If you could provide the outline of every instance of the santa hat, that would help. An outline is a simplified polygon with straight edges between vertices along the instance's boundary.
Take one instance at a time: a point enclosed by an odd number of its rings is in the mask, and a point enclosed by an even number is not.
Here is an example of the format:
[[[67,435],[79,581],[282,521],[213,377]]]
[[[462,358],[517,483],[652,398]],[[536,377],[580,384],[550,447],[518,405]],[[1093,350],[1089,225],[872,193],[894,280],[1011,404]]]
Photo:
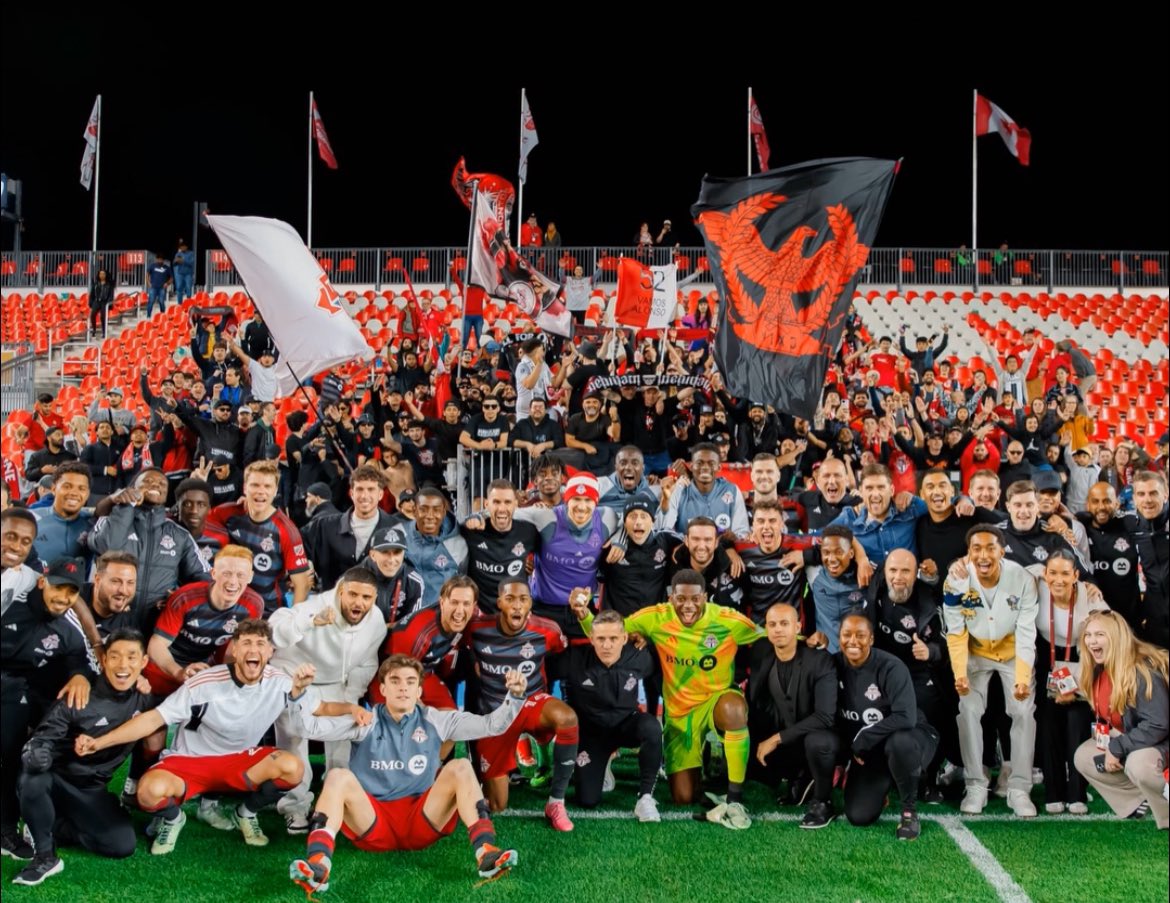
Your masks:
[[[588,498],[596,504],[599,500],[599,483],[592,473],[580,472],[569,480],[562,496],[566,501],[575,498]]]

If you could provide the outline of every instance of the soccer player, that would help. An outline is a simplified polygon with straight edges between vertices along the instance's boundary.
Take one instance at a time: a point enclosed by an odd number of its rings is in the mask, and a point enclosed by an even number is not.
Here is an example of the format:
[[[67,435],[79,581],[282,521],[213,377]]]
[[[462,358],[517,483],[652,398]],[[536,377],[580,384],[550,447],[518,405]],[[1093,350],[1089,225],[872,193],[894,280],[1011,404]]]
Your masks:
[[[811,593],[815,600],[815,633],[807,638],[810,645],[827,649],[831,654],[838,651],[837,638],[844,613],[865,608],[867,603],[864,590],[860,588],[855,557],[857,545],[849,528],[834,524],[823,529],[820,550],[822,568],[811,584]]]
[[[712,599],[717,605],[741,610],[743,602],[743,591],[737,578],[738,574],[731,555],[739,556],[733,549],[721,545],[717,527],[714,521],[704,516],[699,516],[691,519],[686,528],[683,544],[676,547],[670,559],[672,574],[691,569],[698,571],[704,578]]]
[[[567,649],[566,638],[557,623],[531,614],[532,598],[526,581],[520,577],[504,579],[499,585],[496,617],[478,617],[469,624],[462,643],[469,649],[478,679],[478,705],[482,715],[501,704],[506,694],[505,677],[509,671],[518,671],[527,677],[527,698],[520,714],[505,733],[480,740],[476,748],[480,773],[492,811],[500,811],[507,807],[509,783],[508,775],[517,765],[516,748],[522,734],[530,734],[539,745],[554,740],[554,764],[545,816],[556,831],[571,831],[574,827],[565,809],[564,798],[575,764],[578,742],[578,719],[571,707],[548,694],[545,667],[547,657]],[[588,596],[580,591],[573,596]]]
[[[489,482],[485,504],[487,519],[477,518],[484,525],[479,529],[464,527],[462,533],[467,544],[467,574],[475,581],[485,614],[492,614],[500,580],[509,577],[515,577],[524,573],[526,558],[540,547],[540,533],[533,523],[514,517],[518,504],[517,492],[512,483],[504,478]]]
[[[706,814],[708,819],[731,829],[746,829],[752,823],[741,801],[749,753],[748,708],[742,693],[732,686],[736,650],[766,636],[762,630],[741,613],[707,601],[707,583],[696,570],[682,570],[673,577],[669,603],[644,608],[624,621],[627,631],[644,636],[654,644],[662,666],[665,709],[664,746],[665,767],[675,804],[691,804],[697,796],[706,733],[713,729],[722,734],[729,779],[727,798]],[[587,634],[593,619],[584,593],[574,595],[573,608]]]
[[[652,495],[634,495],[625,504],[623,525],[627,543],[624,558],[612,563],[604,558],[598,567],[604,588],[602,599],[603,607],[615,610],[625,617],[644,607],[648,601],[657,602],[665,599],[671,553],[680,543],[680,537],[670,532],[654,529],[658,502]]]
[[[217,506],[208,514],[207,525],[225,531],[232,542],[250,549],[253,554],[251,586],[263,598],[265,616],[284,605],[282,581],[287,577],[292,585],[294,605],[307,599],[312,583],[312,576],[300,533],[289,517],[273,505],[279,482],[279,468],[275,461],[255,461],[244,472],[243,504],[225,504]]]
[[[750,528],[745,502],[739,488],[718,475],[721,465],[719,451],[715,445],[705,442],[693,447],[691,459],[691,477],[689,481],[681,481],[670,494],[669,503],[663,522],[665,528],[685,530],[691,519],[701,516],[712,518],[720,533],[729,531],[736,537],[747,537]]]
[[[232,814],[248,846],[266,846],[268,839],[261,829],[256,814],[298,784],[304,774],[300,758],[292,752],[261,744],[265,733],[284,710],[291,696],[299,696],[314,678],[312,666],[302,665],[293,678],[268,665],[274,652],[269,624],[259,619],[245,619],[236,626],[228,651],[234,663],[210,668],[186,682],[158,706],[102,736],[78,735],[75,747],[79,756],[89,756],[108,748],[134,742],[172,724],[178,725],[172,745],[138,783],[138,805],[159,818],[151,854],[171,854],[186,820],[180,805],[191,797],[214,792],[244,795]]]
[[[793,570],[783,565],[782,559],[787,552],[801,548],[808,543],[802,543],[786,534],[783,511],[779,502],[774,500],[758,500],[753,509],[752,537],[754,544],[736,549],[743,561],[744,612],[757,624],[763,624],[767,612],[774,604],[782,602],[790,604],[800,613],[802,628],[816,626],[815,602],[809,593],[803,568]]]
[[[352,740],[351,768],[329,770],[312,816],[306,857],[290,864],[290,877],[308,893],[328,890],[337,832],[342,831],[359,849],[375,852],[424,849],[455,830],[456,817],[466,824],[481,877],[490,877],[517,864],[517,851],[498,849],[488,807],[469,759],[456,759],[439,768],[441,743],[458,740],[472,740],[498,736],[512,724],[523,705],[528,682],[516,669],[501,674],[505,694],[498,707],[486,716],[436,709],[421,703],[423,668],[416,659],[394,654],[379,667],[378,678],[386,702],[374,712],[363,711],[354,720],[325,717],[334,713],[328,706],[317,706],[311,716],[304,711],[314,700],[296,695],[290,709],[302,733],[315,739]]]
[[[122,858],[132,855],[136,845],[133,823],[117,797],[105,790],[112,776],[130,752],[130,743],[110,748],[101,755],[82,759],[74,751],[74,737],[80,734],[100,737],[151,707],[151,698],[135,689],[146,660],[145,638],[135,629],[117,629],[107,637],[101,675],[96,680],[87,704],[76,709],[58,700],[24,746],[19,790],[21,811],[37,852],[32,862],[13,879],[13,883],[34,886],[65,868],[56,848],[58,843],[76,843],[99,856]]]
[[[82,589],[81,596],[90,609],[98,634],[104,643],[107,636],[118,629],[129,628],[145,633],[149,631],[153,619],[157,612],[154,606],[135,603],[138,568],[137,557],[128,551],[109,551],[102,554],[96,562],[93,583]]]

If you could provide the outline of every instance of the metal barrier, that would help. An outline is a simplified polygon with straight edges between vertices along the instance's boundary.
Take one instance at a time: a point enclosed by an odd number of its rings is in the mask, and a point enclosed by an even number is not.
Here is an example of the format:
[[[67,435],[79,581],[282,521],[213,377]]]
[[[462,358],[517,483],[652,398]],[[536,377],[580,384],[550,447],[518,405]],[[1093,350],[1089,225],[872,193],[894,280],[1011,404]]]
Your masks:
[[[473,500],[486,498],[486,488],[493,479],[507,479],[514,485],[522,489],[528,483],[529,453],[524,449],[507,448],[489,451],[471,450],[461,447],[458,454],[455,487],[456,513],[461,519],[471,513]]]
[[[105,269],[114,283],[121,286],[145,286],[148,252],[136,250],[99,250],[96,254],[90,250],[72,251],[39,251],[5,252],[0,259],[0,288],[27,288],[41,291],[73,286],[87,292],[99,269]]]
[[[35,397],[35,374],[36,356],[31,343],[22,342],[18,343],[4,343],[0,352],[0,419],[5,420],[16,410],[32,410]]]

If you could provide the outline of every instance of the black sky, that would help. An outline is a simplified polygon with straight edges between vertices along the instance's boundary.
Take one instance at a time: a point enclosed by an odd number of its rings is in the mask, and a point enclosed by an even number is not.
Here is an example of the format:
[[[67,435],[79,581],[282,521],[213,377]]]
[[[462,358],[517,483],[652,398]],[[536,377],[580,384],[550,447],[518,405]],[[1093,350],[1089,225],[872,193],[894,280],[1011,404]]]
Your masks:
[[[746,87],[753,85],[771,140],[774,166],[820,157],[864,155],[905,158],[876,245],[952,247],[971,240],[971,92],[975,86],[1033,134],[1032,166],[1021,168],[996,135],[979,139],[980,243],[1029,248],[1155,249],[1170,248],[1165,12],[1142,26],[1129,19],[1114,41],[1086,24],[1083,36],[1059,36],[1060,23],[1009,22],[1014,10],[988,7],[973,18],[995,28],[963,40],[935,26],[911,40],[906,23],[852,24],[848,34],[831,33],[832,21],[798,33],[756,20],[747,26],[738,50],[719,37],[702,46],[705,27],[695,19],[658,54],[654,42],[631,42],[627,51],[610,34],[558,29],[554,44],[533,59],[536,35],[515,38],[517,65],[504,64],[513,42],[497,34],[457,48],[446,31],[386,31],[377,45],[362,42],[363,15],[330,17],[321,7],[286,38],[277,28],[254,40],[227,26],[200,31],[200,20],[225,25],[211,10],[184,6],[187,40],[177,38],[174,23],[129,30],[124,21],[54,22],[23,6],[7,11],[0,94],[0,169],[24,181],[25,249],[88,248],[92,198],[78,183],[83,131],[96,93],[104,94],[99,246],[173,249],[176,236],[190,234],[192,202],[205,199],[215,212],[277,216],[304,233],[308,90],[313,88],[341,168],[334,173],[314,163],[314,243],[317,247],[458,245],[466,240],[466,213],[448,185],[452,167],[462,153],[471,169],[516,178],[520,86],[526,87],[541,143],[531,155],[523,206],[557,222],[567,244],[628,244],[642,220],[672,219],[682,244],[700,243],[688,214],[703,175],[739,175],[746,166]],[[3,225],[0,246],[12,247],[12,227]],[[777,37],[765,48],[756,44],[769,28]],[[17,39],[51,32],[51,41]]]

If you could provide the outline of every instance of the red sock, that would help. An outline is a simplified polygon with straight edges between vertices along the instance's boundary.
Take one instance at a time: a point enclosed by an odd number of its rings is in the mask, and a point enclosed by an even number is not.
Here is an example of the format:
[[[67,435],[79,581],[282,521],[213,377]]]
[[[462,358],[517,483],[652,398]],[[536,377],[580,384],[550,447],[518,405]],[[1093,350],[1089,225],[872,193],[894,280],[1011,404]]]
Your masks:
[[[493,824],[490,819],[485,818],[481,818],[469,827],[469,839],[474,851],[478,853],[483,846],[489,844],[494,846],[496,842]]]

